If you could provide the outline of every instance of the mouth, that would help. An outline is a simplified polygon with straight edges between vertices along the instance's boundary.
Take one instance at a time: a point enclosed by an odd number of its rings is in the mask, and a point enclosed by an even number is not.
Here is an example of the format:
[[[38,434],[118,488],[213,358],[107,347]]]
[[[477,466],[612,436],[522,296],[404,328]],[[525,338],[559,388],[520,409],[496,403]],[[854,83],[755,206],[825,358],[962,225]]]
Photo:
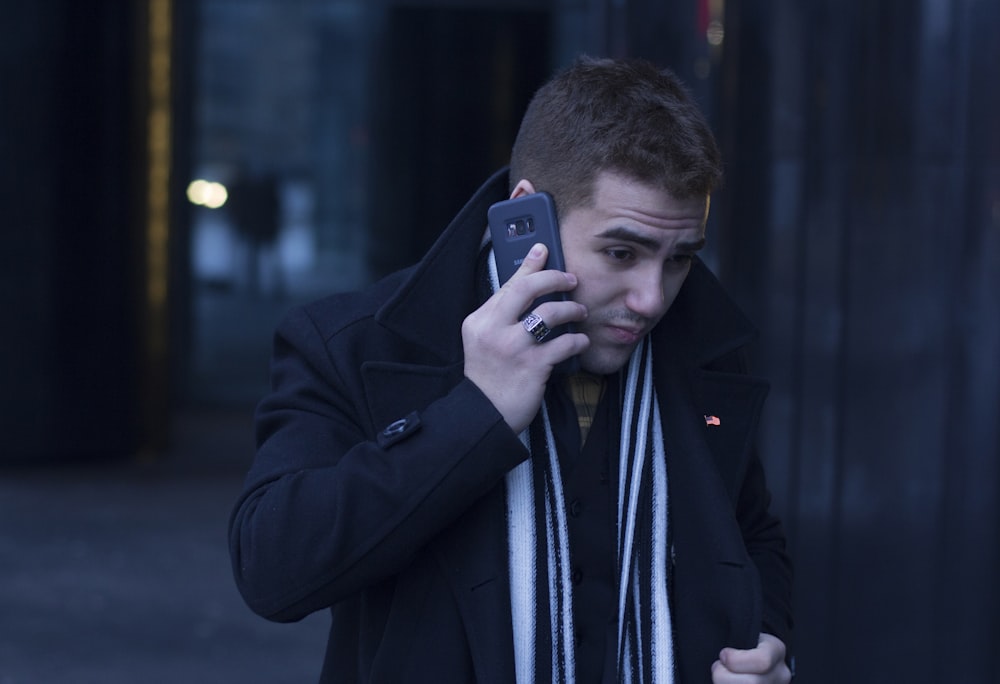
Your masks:
[[[616,325],[609,324],[605,326],[613,340],[619,344],[628,345],[634,345],[638,343],[645,334],[645,329],[640,327]]]

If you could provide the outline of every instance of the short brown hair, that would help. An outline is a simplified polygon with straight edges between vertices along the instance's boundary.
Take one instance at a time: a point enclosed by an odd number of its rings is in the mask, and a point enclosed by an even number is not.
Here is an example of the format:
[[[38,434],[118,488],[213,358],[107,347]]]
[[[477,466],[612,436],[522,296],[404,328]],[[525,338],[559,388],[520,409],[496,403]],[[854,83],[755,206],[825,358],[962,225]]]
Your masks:
[[[642,60],[599,59],[583,56],[536,92],[524,115],[511,155],[511,185],[528,178],[537,190],[552,193],[561,212],[590,203],[595,180],[601,171],[617,172],[643,182],[661,186],[678,200],[710,194],[722,177],[720,153],[706,119],[675,74]]]

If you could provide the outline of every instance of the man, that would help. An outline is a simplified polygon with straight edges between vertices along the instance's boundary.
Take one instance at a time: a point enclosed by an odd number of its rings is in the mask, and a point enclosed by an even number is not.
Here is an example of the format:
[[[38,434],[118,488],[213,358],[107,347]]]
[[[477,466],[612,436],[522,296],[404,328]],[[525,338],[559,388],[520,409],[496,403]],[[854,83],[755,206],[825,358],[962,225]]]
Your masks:
[[[673,76],[644,63],[583,58],[538,91],[523,119],[507,174],[499,173],[478,191],[420,263],[359,293],[332,297],[290,313],[276,335],[272,392],[257,410],[258,454],[231,522],[231,550],[237,582],[251,608],[270,619],[290,621],[329,607],[333,618],[322,682],[788,682],[784,645],[791,627],[789,566],[780,525],[768,512],[769,497],[752,440],[766,386],[744,374],[741,349],[754,332],[695,254],[704,244],[710,193],[720,178],[719,155],[706,121]],[[566,272],[545,269],[546,248],[536,247],[510,281],[498,288],[485,224],[492,202],[545,190],[557,201]],[[559,363],[576,355],[581,372],[568,377],[552,372]],[[524,318],[539,295],[566,291],[571,299],[541,304]],[[545,330],[571,322],[576,331],[545,340]]]

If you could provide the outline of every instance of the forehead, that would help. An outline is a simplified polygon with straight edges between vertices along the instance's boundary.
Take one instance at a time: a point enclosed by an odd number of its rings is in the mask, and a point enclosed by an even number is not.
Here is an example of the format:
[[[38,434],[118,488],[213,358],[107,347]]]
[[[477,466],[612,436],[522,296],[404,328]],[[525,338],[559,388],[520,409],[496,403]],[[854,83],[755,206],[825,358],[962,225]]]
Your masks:
[[[586,215],[587,222],[635,224],[651,229],[690,230],[703,230],[708,213],[709,203],[708,195],[682,199],[676,198],[662,187],[636,180],[626,175],[607,171],[599,174],[595,180],[590,202],[587,206],[568,212],[567,220],[578,212]]]

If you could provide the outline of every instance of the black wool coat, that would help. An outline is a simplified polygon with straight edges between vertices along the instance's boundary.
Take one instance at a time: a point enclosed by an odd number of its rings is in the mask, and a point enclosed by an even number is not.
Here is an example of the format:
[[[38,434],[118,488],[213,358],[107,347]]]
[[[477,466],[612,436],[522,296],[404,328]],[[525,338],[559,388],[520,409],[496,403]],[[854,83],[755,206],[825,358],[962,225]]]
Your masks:
[[[272,390],[257,409],[257,454],[230,522],[230,549],[237,586],[252,609],[271,620],[292,621],[328,608],[333,618],[321,682],[515,682],[503,479],[528,453],[486,397],[464,376],[460,323],[478,304],[475,283],[476,260],[489,205],[507,197],[506,173],[498,173],[475,194],[421,262],[358,293],[336,295],[290,312],[276,333],[272,369]],[[696,262],[673,306],[654,332],[654,369],[665,434],[673,542],[671,601],[678,683],[710,683],[710,666],[723,646],[752,647],[763,630],[787,641],[790,628],[790,570],[780,523],[772,516],[761,464],[752,445],[767,384],[745,374],[740,350],[755,333],[704,265]],[[707,425],[706,414],[719,418],[719,425]]]

